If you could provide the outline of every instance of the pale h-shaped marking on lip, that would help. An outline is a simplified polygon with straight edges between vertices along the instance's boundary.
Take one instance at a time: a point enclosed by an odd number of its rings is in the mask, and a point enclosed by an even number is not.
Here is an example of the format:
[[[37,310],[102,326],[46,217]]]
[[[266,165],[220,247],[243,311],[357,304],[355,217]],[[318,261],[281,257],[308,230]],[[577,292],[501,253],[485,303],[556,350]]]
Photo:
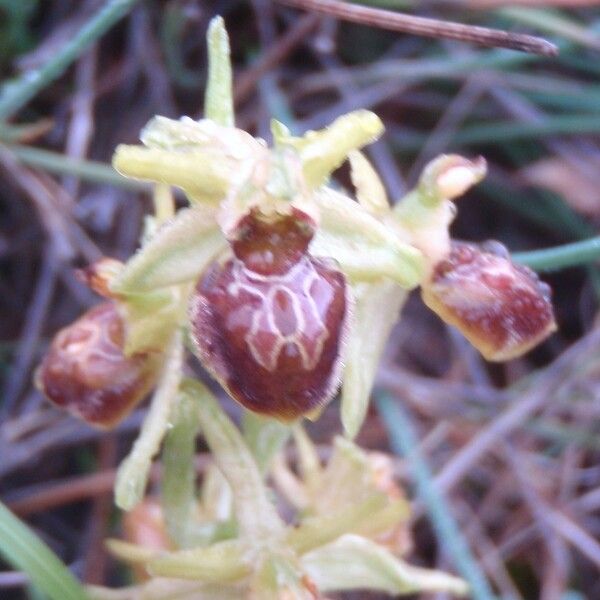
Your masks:
[[[330,333],[323,320],[310,290],[313,283],[320,279],[315,267],[307,257],[303,257],[284,274],[268,275],[261,275],[245,267],[241,261],[234,259],[232,274],[234,281],[229,287],[229,292],[236,296],[243,290],[261,301],[261,307],[254,311],[250,328],[245,339],[252,356],[257,363],[270,372],[275,372],[281,351],[288,344],[294,344],[300,354],[303,369],[307,371],[313,370],[320,360],[324,344]],[[295,321],[295,327],[293,333],[283,334],[275,320],[274,307],[275,298],[278,293],[283,293],[290,299]],[[272,336],[272,344],[265,352],[264,339],[259,342],[258,336],[265,331]],[[294,280],[302,276],[301,287],[302,297],[294,287]],[[305,318],[302,303],[309,313],[309,319]],[[267,285],[267,290],[261,290],[262,285]],[[309,327],[314,329],[309,337]],[[310,344],[306,343],[310,337]]]

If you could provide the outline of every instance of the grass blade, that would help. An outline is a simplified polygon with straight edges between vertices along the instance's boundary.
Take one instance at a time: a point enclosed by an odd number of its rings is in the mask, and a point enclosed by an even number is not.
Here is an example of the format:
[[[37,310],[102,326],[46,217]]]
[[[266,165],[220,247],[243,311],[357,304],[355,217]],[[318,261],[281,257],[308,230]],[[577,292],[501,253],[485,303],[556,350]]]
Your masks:
[[[378,409],[389,436],[392,449],[398,454],[406,457],[417,485],[418,493],[425,505],[438,539],[460,573],[469,584],[471,589],[471,597],[475,600],[493,600],[495,597],[486,578],[472,554],[445,500],[432,484],[432,473],[418,449],[418,443],[411,422],[399,405],[389,396],[380,394],[377,398]]]
[[[597,261],[600,259],[600,236],[581,241],[541,250],[518,253],[512,255],[514,260],[536,270],[551,271]]]
[[[62,75],[67,68],[92,44],[115,24],[119,20],[126,15],[129,11],[139,0],[111,0],[88,21],[48,62],[36,70],[24,73],[19,79],[6,85],[3,89],[0,99],[0,120],[5,120],[13,115],[47,85]]]
[[[33,584],[53,600],[86,600],[87,595],[82,587],[62,562],[42,540],[37,537],[33,531],[22,522],[0,502],[0,553],[12,566],[25,572],[31,579]]]

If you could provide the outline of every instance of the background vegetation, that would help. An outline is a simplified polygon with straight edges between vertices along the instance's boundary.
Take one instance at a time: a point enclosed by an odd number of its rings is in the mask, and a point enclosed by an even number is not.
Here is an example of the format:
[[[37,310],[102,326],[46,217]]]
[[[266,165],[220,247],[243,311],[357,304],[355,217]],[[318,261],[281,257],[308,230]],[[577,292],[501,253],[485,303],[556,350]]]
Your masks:
[[[490,176],[461,202],[453,237],[472,240],[499,239],[515,253],[594,238],[600,218],[600,13],[594,0],[378,0],[372,4],[444,19],[538,33],[558,43],[561,56],[552,59],[394,33],[295,10],[267,0],[207,2],[189,0],[147,1],[0,0],[0,73],[5,82],[0,103],[0,499],[28,521],[79,577],[90,583],[119,583],[128,577],[107,557],[101,540],[119,528],[111,497],[115,466],[128,447],[145,409],[140,408],[112,434],[98,432],[51,408],[31,386],[32,373],[52,334],[97,301],[75,278],[72,271],[102,255],[124,258],[133,253],[150,198],[143,188],[119,177],[108,164],[117,143],[135,143],[140,129],[154,114],[199,116],[205,78],[204,32],[212,15],[222,13],[229,29],[237,75],[235,90],[240,127],[266,137],[271,114],[298,131],[323,127],[338,115],[358,107],[371,108],[384,118],[388,134],[369,151],[393,199],[407,191],[428,159],[447,151],[487,157]],[[557,254],[520,256],[539,267],[564,267],[544,276],[553,288],[560,331],[534,353],[505,365],[488,365],[455,333],[447,329],[413,297],[392,337],[378,382],[378,398],[358,441],[367,448],[398,452],[397,471],[412,496],[414,480],[421,490],[414,503],[412,562],[455,570],[462,551],[443,524],[451,514],[466,537],[478,571],[503,598],[557,600],[600,597],[600,369],[600,332],[594,327],[600,290],[597,241]],[[26,597],[28,578],[7,568],[0,572],[0,598]],[[340,430],[335,405],[310,430],[325,452],[333,433]],[[402,458],[417,445],[423,460],[410,465]],[[239,409],[224,397],[231,415]]]

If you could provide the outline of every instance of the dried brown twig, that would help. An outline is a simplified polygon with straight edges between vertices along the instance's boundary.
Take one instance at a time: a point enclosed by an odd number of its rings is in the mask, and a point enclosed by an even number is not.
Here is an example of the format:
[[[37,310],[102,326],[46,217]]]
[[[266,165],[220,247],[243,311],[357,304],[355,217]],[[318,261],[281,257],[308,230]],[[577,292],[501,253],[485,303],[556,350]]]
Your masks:
[[[550,57],[559,54],[555,45],[539,37],[476,26],[410,15],[348,3],[337,0],[277,0],[279,3],[306,10],[311,10],[346,20],[390,30],[428,37],[449,39],[468,42],[490,47],[501,47]]]

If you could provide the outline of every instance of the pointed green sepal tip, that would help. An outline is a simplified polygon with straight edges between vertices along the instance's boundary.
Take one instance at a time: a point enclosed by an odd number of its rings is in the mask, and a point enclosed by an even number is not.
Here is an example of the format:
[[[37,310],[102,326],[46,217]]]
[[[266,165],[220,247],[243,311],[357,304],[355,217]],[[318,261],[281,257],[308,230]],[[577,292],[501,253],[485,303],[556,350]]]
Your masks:
[[[289,145],[292,141],[294,139],[289,128],[283,123],[275,119],[271,119],[270,126],[271,133],[273,137],[273,141],[276,147],[279,147],[287,144]]]
[[[208,79],[205,97],[205,117],[212,120],[221,125],[230,127],[234,127],[234,111],[232,85],[232,69],[230,59],[230,49],[229,40],[223,18],[219,16],[212,18],[207,33],[208,59]]]

